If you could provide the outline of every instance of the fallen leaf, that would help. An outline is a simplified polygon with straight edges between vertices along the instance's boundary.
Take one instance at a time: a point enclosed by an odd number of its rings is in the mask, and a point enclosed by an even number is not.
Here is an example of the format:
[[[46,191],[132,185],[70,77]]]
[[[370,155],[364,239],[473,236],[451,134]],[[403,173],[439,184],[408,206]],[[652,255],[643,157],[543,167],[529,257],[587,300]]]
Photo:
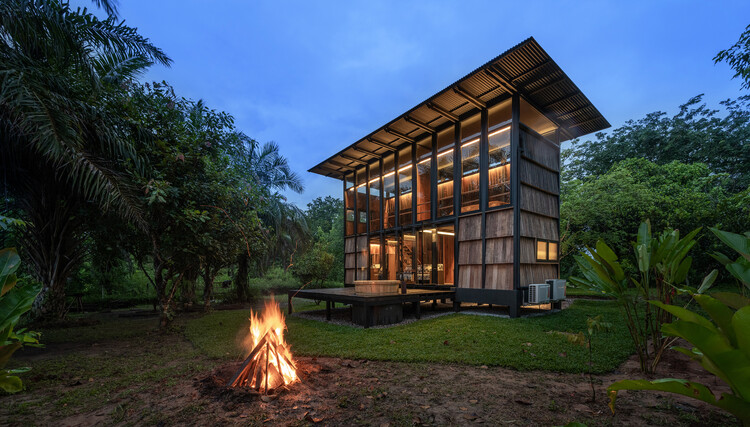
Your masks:
[[[449,345],[449,341],[447,340],[446,340],[442,343],[447,346]]]
[[[428,405],[422,405],[421,408],[426,410],[427,409],[428,409],[432,406]]]
[[[474,399],[470,400],[469,399],[469,403],[474,404],[478,403],[478,400]]]
[[[520,399],[516,399],[515,402],[524,405],[531,405],[532,403],[532,402]]]
[[[565,352],[560,352],[558,355],[561,357],[567,357],[567,353]]]
[[[532,346],[532,343],[531,342],[527,342],[523,345],[530,346],[528,347]]]
[[[459,409],[463,411],[467,411],[469,409],[465,407],[460,407]]]
[[[480,369],[488,369],[488,366],[487,365],[484,365],[480,366]]]

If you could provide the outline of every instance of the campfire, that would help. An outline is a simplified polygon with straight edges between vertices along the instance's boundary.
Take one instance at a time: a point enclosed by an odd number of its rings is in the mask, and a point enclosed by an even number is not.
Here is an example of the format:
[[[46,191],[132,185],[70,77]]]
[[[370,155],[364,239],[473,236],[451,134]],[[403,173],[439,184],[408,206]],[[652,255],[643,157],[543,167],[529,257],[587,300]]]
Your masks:
[[[228,383],[228,387],[247,387],[266,394],[272,393],[280,387],[290,384],[298,380],[296,369],[290,350],[284,339],[285,320],[278,304],[273,299],[265,303],[265,309],[260,317],[251,311],[249,334],[245,340],[244,344],[248,354],[240,368]]]

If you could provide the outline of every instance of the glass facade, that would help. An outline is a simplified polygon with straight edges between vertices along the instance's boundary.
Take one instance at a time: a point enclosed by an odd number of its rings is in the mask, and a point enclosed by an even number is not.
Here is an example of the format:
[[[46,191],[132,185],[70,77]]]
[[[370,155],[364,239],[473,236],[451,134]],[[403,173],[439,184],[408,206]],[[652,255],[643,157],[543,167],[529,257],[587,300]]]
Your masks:
[[[508,100],[490,109],[488,113],[488,195],[487,206],[491,208],[505,205],[510,203],[510,135],[511,101]]]
[[[416,183],[417,205],[417,221],[425,221],[431,219],[431,192],[432,160],[432,138],[429,137],[417,142],[417,172]]]
[[[412,148],[409,147],[399,152],[398,186],[399,188],[399,226],[412,225],[413,210],[412,205]]]
[[[455,153],[455,134],[453,128],[448,128],[438,134],[437,155],[437,216],[441,217],[453,215],[453,184],[454,172],[453,168]]]
[[[403,232],[400,239],[399,246],[401,250],[400,259],[401,266],[400,270],[401,274],[401,280],[408,284],[415,284],[415,270],[414,265],[417,247],[416,244],[416,235],[412,232]]]
[[[380,279],[382,265],[381,254],[381,244],[379,236],[370,237],[369,245],[370,267],[370,279],[375,280]]]
[[[355,234],[354,224],[355,214],[355,208],[354,204],[355,200],[354,193],[354,178],[353,173],[345,177],[345,192],[344,196],[345,202],[345,235],[349,236]]]
[[[478,114],[461,123],[461,190],[460,194],[461,202],[461,213],[479,210],[480,194],[479,172],[480,168],[480,158],[481,116]]]
[[[383,249],[381,257],[383,264],[382,272],[380,278],[384,280],[398,280],[399,273],[398,268],[398,242],[396,236],[393,234],[389,234],[385,236]]]
[[[380,230],[380,209],[381,195],[380,190],[381,186],[380,169],[379,161],[370,164],[370,177],[368,182],[369,188],[369,199],[370,203],[369,208],[369,219],[370,223],[369,227],[370,233],[375,232]]]
[[[386,229],[395,227],[396,209],[395,205],[396,197],[395,172],[394,156],[390,155],[384,160],[383,177],[384,219],[384,226]]]
[[[367,220],[367,179],[366,168],[361,169],[357,170],[356,179],[357,184],[356,191],[357,226],[357,233],[366,233],[368,221]]]

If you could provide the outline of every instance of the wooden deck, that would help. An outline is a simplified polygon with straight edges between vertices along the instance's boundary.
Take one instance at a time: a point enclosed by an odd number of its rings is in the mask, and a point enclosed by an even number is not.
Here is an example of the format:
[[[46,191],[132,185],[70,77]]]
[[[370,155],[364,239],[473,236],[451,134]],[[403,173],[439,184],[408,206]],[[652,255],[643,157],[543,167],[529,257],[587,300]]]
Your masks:
[[[413,289],[408,289],[406,294],[401,293],[384,295],[370,296],[356,295],[354,287],[344,288],[288,290],[288,306],[289,314],[293,313],[293,305],[292,301],[293,297],[322,301],[326,301],[326,319],[330,320],[332,306],[336,303],[351,304],[353,308],[352,321],[362,325],[367,328],[376,324],[382,324],[378,320],[375,312],[380,308],[398,306],[410,302],[414,305],[417,319],[421,317],[420,305],[422,301],[453,299],[455,295],[455,290]],[[364,314],[362,321],[358,322],[354,314],[355,310],[362,310]],[[455,308],[457,303],[453,300]]]

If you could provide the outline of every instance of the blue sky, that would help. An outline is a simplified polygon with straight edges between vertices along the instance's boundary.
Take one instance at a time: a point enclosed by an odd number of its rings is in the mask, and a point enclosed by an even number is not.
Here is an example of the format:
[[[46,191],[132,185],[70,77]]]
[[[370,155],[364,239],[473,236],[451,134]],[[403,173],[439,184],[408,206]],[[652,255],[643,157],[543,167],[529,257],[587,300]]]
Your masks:
[[[720,100],[740,95],[740,81],[730,79],[733,73],[726,64],[714,65],[712,59],[717,52],[734,44],[750,20],[750,1],[535,1],[513,2],[487,1],[285,1],[164,1],[123,0],[120,6],[121,17],[173,57],[173,68],[156,67],[149,71],[143,80],[167,80],[185,97],[204,100],[212,107],[234,114],[238,128],[259,141],[276,141],[294,169],[303,177],[306,190],[303,195],[287,194],[288,198],[302,207],[315,197],[329,195],[341,197],[341,182],[306,172],[309,168],[452,83],[470,71],[532,35],[614,126],[657,110],[674,113],[679,105],[701,92],[710,106],[717,107]],[[91,2],[75,1],[91,8]]]

